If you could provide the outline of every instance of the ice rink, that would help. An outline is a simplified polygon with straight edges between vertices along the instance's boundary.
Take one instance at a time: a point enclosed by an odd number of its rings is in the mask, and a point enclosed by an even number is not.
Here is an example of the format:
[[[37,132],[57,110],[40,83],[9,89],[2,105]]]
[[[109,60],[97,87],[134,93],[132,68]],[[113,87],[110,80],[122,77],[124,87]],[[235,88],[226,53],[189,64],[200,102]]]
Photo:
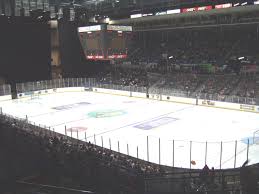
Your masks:
[[[90,92],[71,92],[69,93],[59,93],[46,95],[42,95],[35,99],[27,98],[9,101],[0,102],[3,112],[9,114],[22,118],[26,118],[26,114],[29,121],[38,125],[50,127],[59,133],[65,134],[65,125],[67,130],[67,135],[80,139],[84,141],[89,141],[113,150],[156,163],[170,166],[190,168],[190,159],[197,163],[191,166],[193,168],[202,168],[206,162],[211,167],[220,168],[220,163],[222,168],[233,168],[236,162],[236,167],[241,166],[247,157],[247,152],[251,164],[259,162],[259,145],[253,144],[253,133],[259,129],[259,114],[222,109],[175,103],[130,97],[120,96]]]

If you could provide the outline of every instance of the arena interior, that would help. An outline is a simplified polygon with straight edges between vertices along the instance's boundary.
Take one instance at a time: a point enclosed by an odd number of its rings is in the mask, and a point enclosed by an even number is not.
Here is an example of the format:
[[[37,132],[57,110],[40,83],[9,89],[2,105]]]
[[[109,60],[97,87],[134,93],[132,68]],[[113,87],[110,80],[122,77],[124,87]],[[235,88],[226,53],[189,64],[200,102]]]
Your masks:
[[[259,1],[252,0],[86,0],[0,0],[0,194],[73,194],[82,193],[115,194],[259,194]]]

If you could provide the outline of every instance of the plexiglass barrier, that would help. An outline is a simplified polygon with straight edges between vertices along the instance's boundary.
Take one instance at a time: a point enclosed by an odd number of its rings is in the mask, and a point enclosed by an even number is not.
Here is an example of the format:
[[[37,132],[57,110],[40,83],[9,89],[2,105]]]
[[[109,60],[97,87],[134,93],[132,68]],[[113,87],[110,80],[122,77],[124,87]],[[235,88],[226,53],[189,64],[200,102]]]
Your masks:
[[[250,138],[233,141],[210,142],[210,141],[205,142],[181,140],[166,138],[165,137],[161,138],[152,136],[145,136],[140,134],[131,138],[123,137],[121,136],[117,138],[110,133],[96,134],[92,131],[71,131],[69,127],[65,127],[64,129],[60,128],[55,130],[55,131],[77,139],[97,145],[101,147],[105,148],[146,161],[166,166],[187,168],[196,169],[201,169],[206,164],[217,169],[223,169],[241,167],[244,162],[248,159],[250,164],[254,164],[259,162],[259,145]]]
[[[118,90],[147,93],[147,91],[146,87],[126,86],[111,84],[97,83],[95,79],[93,78],[67,78],[63,79],[49,80],[33,82],[21,83],[16,84],[17,92],[18,93],[23,93],[32,91],[36,91],[50,89],[56,88],[77,87],[93,87],[109,89]]]
[[[76,87],[92,87],[96,85],[95,80],[94,78],[64,78],[66,79],[61,79],[47,80],[34,82],[20,83],[16,84],[17,93],[23,93],[33,91],[45,90],[50,89],[57,88]]]
[[[109,89],[136,92],[153,94],[173,96],[177,97],[196,98],[217,101],[236,103],[245,104],[256,105],[256,99],[252,98],[236,96],[230,96],[215,94],[200,93],[190,92],[172,89],[164,88],[156,88],[154,87],[150,88],[134,86],[127,86],[112,84],[102,83],[98,83],[95,78],[66,78],[64,79],[48,80],[42,81],[22,83],[16,84],[17,93],[26,93],[24,92],[43,90],[56,88],[75,87],[93,87]],[[6,92],[7,87],[1,90]]]
[[[94,144],[109,149],[147,161],[167,166],[188,168],[195,169],[201,169],[205,164],[216,169],[221,169],[241,167],[244,162],[249,159],[251,165],[259,162],[259,156],[255,155],[259,152],[259,145],[252,143],[250,139],[226,142],[206,142],[188,141],[168,139],[149,136],[146,137],[138,136],[132,139],[117,139],[113,137],[98,135],[86,136],[88,135],[79,134],[79,139],[81,135],[83,141],[89,141]]]
[[[183,91],[171,89],[159,88],[150,88],[149,91],[150,94],[157,94],[179,97],[191,98],[195,98],[197,97],[200,99],[210,100],[217,101],[227,102],[234,103],[247,104],[252,105],[256,105],[256,99],[254,98],[243,97],[237,96],[231,96],[215,94],[199,93]]]

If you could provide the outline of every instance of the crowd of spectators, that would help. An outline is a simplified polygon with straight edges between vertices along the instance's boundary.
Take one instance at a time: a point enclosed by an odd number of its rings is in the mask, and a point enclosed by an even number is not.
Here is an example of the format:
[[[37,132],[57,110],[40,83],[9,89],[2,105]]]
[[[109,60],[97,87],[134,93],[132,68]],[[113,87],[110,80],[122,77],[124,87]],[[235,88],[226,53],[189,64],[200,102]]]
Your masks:
[[[168,31],[152,31],[136,32],[133,41],[133,46],[130,50],[127,61],[135,68],[123,68],[120,63],[116,64],[108,73],[101,75],[99,81],[103,83],[111,83],[124,86],[144,86],[150,88],[154,87],[174,90],[174,92],[183,92],[192,97],[201,96],[215,100],[220,100],[225,101],[231,99],[236,99],[235,102],[242,103],[249,101],[253,104],[256,97],[256,73],[258,68],[259,56],[259,37],[256,28],[252,27],[246,28],[240,27],[228,29],[224,28],[180,30],[180,29]],[[160,74],[160,78],[152,79],[151,73]]]
[[[241,28],[236,29],[234,28],[230,30],[226,29],[208,29],[176,30],[161,32],[140,32],[135,35],[135,44],[133,49],[134,55],[129,55],[133,63],[146,62],[161,62],[161,60],[166,60],[170,63],[181,64],[204,64],[211,63],[219,65],[224,65],[229,64],[232,59],[236,59],[245,56],[250,57],[253,62],[258,59],[258,44],[259,40],[256,28]]]
[[[228,75],[222,76],[223,75],[216,76],[212,76],[209,76],[205,83],[201,86],[200,92],[202,93],[213,94],[226,95],[230,95],[232,91],[237,84],[240,78],[236,75]]]
[[[49,177],[47,184],[51,184],[81,189],[92,190],[102,192],[103,188],[107,194],[109,190],[115,193],[125,190],[125,193],[137,193],[143,188],[143,177],[153,174],[158,174],[163,172],[162,168],[158,165],[150,163],[125,155],[106,149],[96,146],[89,142],[84,142],[38,127],[36,127],[26,122],[26,120],[18,120],[1,114],[0,120],[1,126],[1,144],[9,150],[12,156],[8,159],[15,163],[13,171],[15,179],[20,176],[30,176],[36,174]],[[19,167],[26,171],[19,174],[21,170],[15,171]],[[69,177],[71,181],[64,181],[64,177]]]
[[[248,77],[246,76],[241,78],[235,91],[234,92],[235,95],[243,97],[255,98],[256,96],[255,89],[256,91],[256,81],[255,76],[253,76],[249,77],[251,76]]]
[[[197,76],[196,74],[186,73],[172,73],[174,74],[169,74],[163,86],[162,84],[160,87],[164,87],[168,89],[173,89],[179,91],[184,91],[192,93],[195,92],[198,87],[204,82],[206,78],[203,76]]]
[[[234,73],[224,74],[205,74],[192,72],[173,71],[169,71],[165,74],[157,68],[157,71],[153,70],[156,68],[152,67],[143,69],[144,68],[124,68],[122,67],[111,69],[105,73],[100,74],[98,80],[100,83],[113,84],[124,86],[136,86],[140,87],[143,86],[149,88],[150,93],[159,89],[170,90],[177,95],[177,93],[181,94],[185,93],[186,97],[193,97],[200,96],[200,97],[212,100],[228,101],[230,100],[234,102],[241,103],[247,103],[254,104],[256,96],[256,74],[242,75]],[[157,73],[154,78],[152,80],[153,72]]]
[[[105,72],[101,72],[98,76],[98,81],[105,84],[112,84],[126,86],[134,86],[143,87],[141,86],[147,87],[148,85],[148,80],[147,73],[145,70],[137,68],[127,68],[118,67],[107,70]]]

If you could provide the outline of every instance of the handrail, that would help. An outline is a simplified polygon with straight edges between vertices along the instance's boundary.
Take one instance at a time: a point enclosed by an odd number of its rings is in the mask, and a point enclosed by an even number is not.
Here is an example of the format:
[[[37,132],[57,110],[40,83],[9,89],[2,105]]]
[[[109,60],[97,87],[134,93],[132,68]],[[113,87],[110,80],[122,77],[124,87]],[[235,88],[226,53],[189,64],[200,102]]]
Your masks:
[[[50,185],[41,184],[31,183],[23,181],[16,181],[16,183],[20,184],[29,185],[48,188],[55,189],[57,189],[69,191],[81,193],[85,193],[94,194],[94,192],[90,191],[81,190],[75,189],[64,187],[62,187]]]

